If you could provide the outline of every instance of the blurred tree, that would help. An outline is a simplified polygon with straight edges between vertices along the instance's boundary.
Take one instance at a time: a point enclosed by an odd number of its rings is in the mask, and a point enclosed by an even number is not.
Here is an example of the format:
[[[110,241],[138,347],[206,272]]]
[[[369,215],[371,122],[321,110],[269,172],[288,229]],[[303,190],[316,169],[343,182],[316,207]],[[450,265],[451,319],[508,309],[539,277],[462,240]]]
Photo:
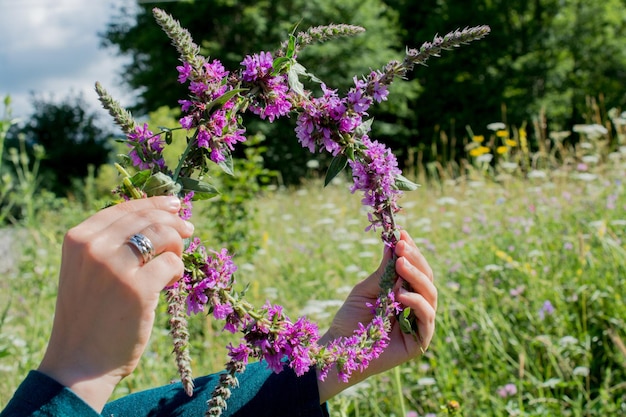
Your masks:
[[[387,4],[399,12],[404,43],[415,46],[433,34],[479,24],[488,24],[493,31],[486,39],[429,62],[429,69],[414,74],[424,89],[410,104],[417,116],[410,122],[415,130],[419,129],[423,144],[440,141],[439,133],[443,131],[449,136],[465,135],[465,126],[470,125],[476,134],[485,133],[487,123],[498,121],[520,126],[526,121],[529,125],[541,113],[545,115],[549,129],[560,130],[585,120],[589,97],[603,97],[606,108],[623,106],[626,96],[626,51],[623,46],[626,42],[626,4],[621,0],[596,1],[592,0],[428,0],[417,2],[406,0],[386,0]],[[463,145],[457,141],[457,148]]]
[[[81,96],[64,98],[60,103],[38,97],[33,97],[33,113],[19,130],[19,134],[25,135],[26,143],[31,147],[36,144],[40,145],[44,148],[45,156],[41,162],[40,173],[41,186],[59,195],[65,195],[71,187],[74,180],[86,178],[90,165],[96,169],[108,160],[110,147],[108,141],[110,134],[96,123],[97,119],[96,113],[90,113],[87,104]]]

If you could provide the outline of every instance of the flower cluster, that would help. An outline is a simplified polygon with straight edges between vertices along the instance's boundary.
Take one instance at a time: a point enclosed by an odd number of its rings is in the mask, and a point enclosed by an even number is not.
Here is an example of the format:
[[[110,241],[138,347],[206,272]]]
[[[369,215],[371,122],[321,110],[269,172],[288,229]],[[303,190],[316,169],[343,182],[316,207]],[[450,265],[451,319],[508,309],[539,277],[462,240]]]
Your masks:
[[[387,98],[388,92],[386,85],[380,83],[381,72],[372,72],[366,81],[354,77],[355,86],[351,88],[346,96],[342,98],[337,94],[337,90],[330,89],[324,84],[320,85],[324,94],[320,97],[311,99],[302,103],[301,111],[297,119],[296,135],[302,146],[313,152],[324,149],[333,155],[337,155],[350,145],[352,140],[357,139],[364,133],[357,130],[362,126],[368,110],[374,100],[380,102]]]
[[[195,138],[195,144],[198,149],[203,149],[207,151],[211,160],[217,164],[226,161],[225,149],[232,151],[236,143],[245,141],[245,130],[239,123],[237,119],[236,100],[225,94],[234,89],[227,81],[229,74],[218,59],[210,62],[204,62],[200,67],[194,68],[190,62],[183,62],[183,65],[177,67],[179,83],[189,82],[190,99],[179,100],[181,109],[185,116],[180,119],[180,126],[187,130],[196,129]],[[209,108],[216,100],[225,98],[218,108],[214,109]]]
[[[165,144],[160,135],[156,135],[148,129],[148,124],[144,122],[143,126],[136,126],[133,131],[127,135],[127,145],[132,148],[128,154],[132,162],[133,166],[141,170],[150,169],[163,169],[165,166],[165,162],[162,156],[162,152]]]
[[[382,228],[381,237],[386,246],[394,247],[400,233],[393,217],[399,208],[397,201],[403,190],[414,189],[415,185],[402,176],[395,157],[388,147],[369,137],[371,121],[367,112],[371,106],[388,98],[388,85],[398,76],[402,78],[416,64],[421,64],[441,51],[481,38],[490,31],[484,26],[457,31],[424,44],[419,50],[409,49],[403,62],[392,61],[382,69],[354,79],[354,86],[343,96],[320,81],[321,97],[305,89],[297,76],[305,76],[317,80],[296,61],[297,52],[309,43],[361,32],[362,28],[345,25],[319,27],[294,35],[275,54],[264,52],[246,56],[241,62],[242,68],[233,72],[226,70],[219,60],[210,60],[200,55],[188,32],[162,10],[154,9],[154,15],[179,52],[181,63],[177,68],[179,83],[188,83],[189,97],[179,101],[183,115],[179,120],[180,128],[188,131],[187,146],[173,171],[166,166],[161,153],[171,131],[152,133],[145,124],[141,127],[97,84],[96,89],[104,106],[127,134],[130,160],[138,172],[130,176],[119,164],[118,169],[124,175],[120,195],[129,198],[140,198],[151,195],[176,194],[182,198],[181,218],[190,219],[193,200],[208,198],[214,191],[211,185],[200,181],[208,169],[207,159],[217,164],[226,172],[232,174],[231,153],[237,143],[246,141],[241,113],[248,111],[269,122],[294,114],[297,118],[296,137],[303,146],[312,152],[325,151],[333,156],[326,183],[349,165],[354,181],[350,191],[363,193],[362,203],[370,208],[368,229]],[[207,415],[218,416],[225,407],[231,389],[237,386],[236,374],[242,372],[251,358],[262,359],[276,373],[289,366],[300,376],[315,365],[324,379],[333,368],[341,381],[347,381],[353,372],[364,370],[388,345],[392,319],[398,318],[402,330],[417,337],[414,318],[395,301],[392,289],[396,281],[394,256],[387,264],[381,277],[379,299],[371,307],[374,317],[370,323],[360,324],[351,336],[338,338],[321,347],[316,325],[302,317],[293,321],[283,311],[281,306],[268,303],[257,310],[234,290],[236,267],[226,250],[207,250],[196,237],[182,254],[186,272],[181,280],[167,289],[168,310],[176,360],[184,387],[189,395],[193,393],[186,316],[206,311],[225,323],[224,330],[243,334],[240,343],[226,347],[230,359],[208,404]]]
[[[397,199],[401,192],[396,185],[395,179],[400,173],[395,155],[385,146],[364,136],[362,141],[365,148],[364,153],[365,159],[350,161],[354,182],[351,188],[351,192],[360,191],[364,192],[363,204],[372,208],[368,215],[371,224],[368,229],[383,226],[383,240],[386,244],[390,244],[395,227],[393,214],[399,210]]]
[[[248,109],[262,119],[272,122],[279,117],[288,115],[292,108],[291,99],[291,95],[287,81],[287,77],[283,74],[273,75],[273,58],[270,52],[260,52],[262,53],[247,56],[241,63],[245,68],[242,72],[242,80],[251,86],[253,92],[252,97],[252,101]]]

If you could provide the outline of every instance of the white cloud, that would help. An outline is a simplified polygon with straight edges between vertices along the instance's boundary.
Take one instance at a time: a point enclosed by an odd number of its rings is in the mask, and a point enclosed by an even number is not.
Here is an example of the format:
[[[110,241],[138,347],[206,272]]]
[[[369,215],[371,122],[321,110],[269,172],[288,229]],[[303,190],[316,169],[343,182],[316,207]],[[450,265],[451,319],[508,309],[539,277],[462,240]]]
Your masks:
[[[118,75],[125,60],[113,55],[112,51],[101,49],[98,33],[104,31],[111,17],[123,0],[86,1],[82,0],[0,0],[0,98],[9,93],[12,99],[14,116],[23,118],[30,114],[30,97],[32,93],[46,97],[52,96],[60,100],[72,94],[82,93],[86,101],[95,109],[100,108],[93,88],[95,81],[100,81],[108,91],[124,104],[132,101],[121,85]]]

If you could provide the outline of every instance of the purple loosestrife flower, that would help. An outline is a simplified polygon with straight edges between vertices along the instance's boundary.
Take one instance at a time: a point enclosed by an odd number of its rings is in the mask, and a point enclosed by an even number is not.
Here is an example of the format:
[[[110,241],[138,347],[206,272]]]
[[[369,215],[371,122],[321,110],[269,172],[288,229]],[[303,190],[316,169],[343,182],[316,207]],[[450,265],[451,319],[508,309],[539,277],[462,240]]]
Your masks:
[[[186,299],[187,309],[187,314],[190,315],[199,313],[204,311],[204,307],[209,302],[209,298],[205,292],[210,289],[210,279],[205,279],[197,283],[193,283],[192,276],[185,274],[182,279],[184,283],[187,283],[187,288],[188,294]]]
[[[253,352],[251,348],[245,343],[241,343],[237,346],[233,346],[231,342],[227,347],[229,356],[233,360],[241,363],[247,365],[249,357],[251,356]]]
[[[261,53],[246,56],[241,63],[245,68],[242,73],[243,80],[247,82],[253,82],[270,76],[273,69],[273,59],[271,53],[262,51]]]
[[[276,118],[283,116],[288,115],[291,110],[291,104],[288,84],[285,75],[272,75],[273,67],[273,62],[272,55],[268,52],[260,52],[262,53],[247,56],[241,63],[245,68],[242,72],[243,81],[249,83],[258,90],[254,96],[250,105],[249,110],[263,119],[268,119],[271,123]]]
[[[395,179],[401,172],[397,165],[397,160],[389,148],[379,142],[370,140],[368,136],[364,135],[361,141],[365,147],[363,160],[359,159],[349,162],[353,175],[353,184],[350,189],[353,194],[357,190],[365,192],[362,201],[365,206],[370,206],[373,210],[369,217],[371,223],[367,230],[381,226],[390,226],[393,222],[387,209],[393,213],[399,210],[396,200],[402,193],[395,185]]]
[[[127,145],[132,148],[129,154],[133,165],[141,170],[154,168],[163,169],[166,164],[162,156],[162,152],[164,147],[164,142],[159,135],[156,135],[148,129],[147,122],[142,126],[136,126],[134,131],[127,135],[128,140]]]
[[[352,336],[336,339],[326,346],[326,356],[321,364],[317,364],[320,368],[319,378],[324,381],[333,365],[336,367],[339,379],[344,382],[348,381],[350,376],[355,370],[362,371],[368,366],[370,362],[380,356],[389,343],[389,333],[391,326],[389,318],[401,311],[400,304],[396,302],[392,290],[385,295],[378,298],[375,305],[370,305],[374,316],[372,321],[366,326],[360,323]]]
[[[194,194],[193,190],[184,196],[181,202],[181,208],[179,212],[179,217],[184,220],[189,220],[192,216],[192,211],[193,207],[192,205],[192,201]]]
[[[237,108],[235,104],[235,98],[231,98],[213,109],[213,103],[225,94],[233,89],[228,80],[229,73],[218,59],[210,62],[205,62],[197,70],[187,63],[177,67],[179,74],[178,80],[182,83],[189,82],[190,99],[178,100],[184,115],[179,120],[180,126],[187,130],[197,128],[196,145],[200,148],[206,149],[211,160],[216,163],[220,163],[226,160],[226,153],[233,150],[236,143],[245,141],[245,129],[240,125],[237,115]]]
[[[212,252],[211,256],[196,237],[184,253],[193,256],[193,265],[187,268],[182,280],[187,292],[186,302],[188,315],[204,311],[206,305],[210,303],[213,307],[213,314],[218,319],[227,319],[233,312],[233,307],[220,291],[229,290],[234,283],[233,275],[237,268],[227,250],[223,249],[219,252]],[[232,318],[230,322],[235,322]]]
[[[325,84],[321,85],[323,93],[322,97],[314,98],[309,101],[302,104],[302,108],[303,112],[298,116],[297,125],[295,131],[299,141],[303,147],[308,148],[311,152],[315,152],[317,146],[325,148],[325,150],[333,155],[337,155],[342,149],[341,144],[343,141],[336,128],[341,122],[346,115],[347,107],[344,99],[342,99],[337,95],[337,91],[327,88]],[[347,125],[352,125],[355,123],[350,123]]]

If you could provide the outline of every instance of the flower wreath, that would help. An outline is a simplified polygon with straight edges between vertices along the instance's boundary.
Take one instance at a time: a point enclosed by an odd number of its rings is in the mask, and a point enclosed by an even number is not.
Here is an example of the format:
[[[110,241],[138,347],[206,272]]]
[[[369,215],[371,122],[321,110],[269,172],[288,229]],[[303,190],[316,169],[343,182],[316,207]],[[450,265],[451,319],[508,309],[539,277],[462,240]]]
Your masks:
[[[153,134],[145,124],[140,125],[96,82],[96,88],[100,101],[124,132],[129,150],[126,161],[135,168],[132,176],[121,164],[115,164],[123,178],[115,192],[126,200],[156,195],[178,195],[184,203],[179,215],[185,219],[191,218],[192,200],[206,199],[217,194],[215,188],[202,180],[212,162],[233,175],[232,151],[237,143],[246,141],[240,114],[247,111],[271,122],[280,117],[295,115],[297,122],[295,133],[301,145],[312,152],[327,151],[333,156],[325,180],[326,185],[347,166],[351,168],[353,181],[350,192],[363,191],[362,203],[368,207],[369,229],[380,229],[384,245],[393,248],[399,238],[399,229],[393,218],[399,208],[397,200],[404,190],[413,190],[418,186],[402,176],[396,158],[389,148],[369,137],[372,119],[367,119],[367,111],[372,104],[387,100],[389,86],[397,77],[402,78],[417,65],[441,52],[482,38],[491,31],[487,25],[458,30],[423,44],[420,49],[407,49],[403,62],[391,61],[387,65],[360,78],[354,76],[354,85],[343,97],[309,73],[296,59],[299,51],[307,45],[341,36],[354,35],[363,31],[361,27],[341,24],[317,27],[290,36],[275,53],[265,52],[246,56],[241,63],[243,68],[233,72],[224,68],[220,61],[202,56],[187,30],[163,10],[154,7],[153,15],[178,51],[181,63],[177,68],[179,83],[188,83],[189,97],[178,101],[183,113],[179,128],[188,131],[187,145],[174,170],[167,167],[161,152],[173,141],[170,128]],[[186,271],[179,282],[165,289],[176,361],[184,388],[189,396],[194,392],[188,345],[189,337],[186,316],[208,309],[216,319],[225,321],[224,330],[243,334],[239,344],[227,346],[229,361],[207,405],[207,416],[220,416],[232,389],[237,386],[237,373],[243,372],[250,358],[263,359],[274,372],[281,372],[285,363],[299,376],[316,366],[322,380],[334,366],[340,380],[347,381],[354,370],[364,370],[387,347],[392,319],[397,319],[405,333],[411,333],[419,341],[415,316],[395,301],[392,289],[396,279],[394,258],[387,265],[380,281],[380,296],[371,308],[375,316],[370,323],[360,325],[351,337],[338,338],[325,346],[318,345],[317,327],[303,316],[293,321],[283,311],[281,306],[268,303],[257,309],[244,300],[243,294],[234,291],[236,266],[227,250],[208,251],[196,237],[182,253]],[[316,98],[300,81],[301,76],[320,84],[322,95]]]

